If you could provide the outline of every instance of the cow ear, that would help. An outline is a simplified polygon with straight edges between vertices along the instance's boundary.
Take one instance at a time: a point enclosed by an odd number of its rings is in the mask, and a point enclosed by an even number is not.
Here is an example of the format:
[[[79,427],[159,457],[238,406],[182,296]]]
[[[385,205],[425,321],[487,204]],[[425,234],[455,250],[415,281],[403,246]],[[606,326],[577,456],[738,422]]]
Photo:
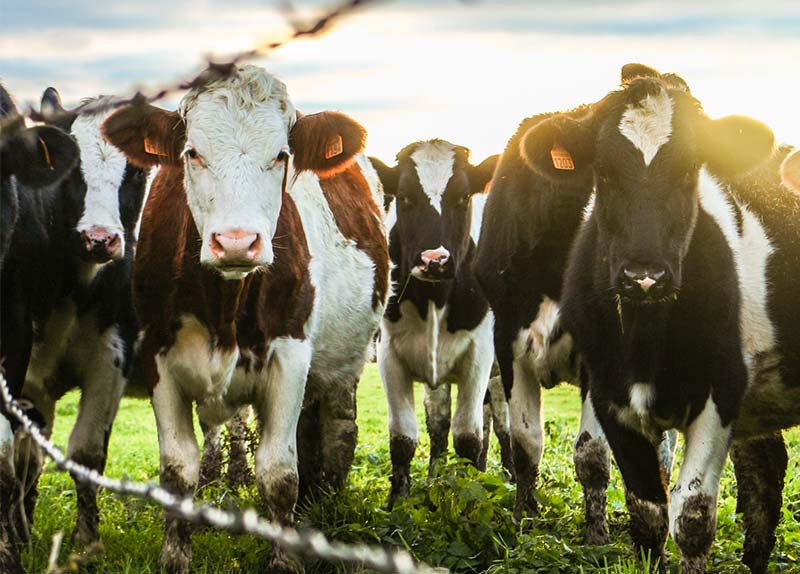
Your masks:
[[[661,74],[653,68],[639,63],[630,63],[623,66],[621,70],[621,85],[625,86],[635,79],[644,77],[651,78],[660,78]]]
[[[710,171],[717,175],[731,177],[747,172],[771,156],[774,150],[774,134],[768,126],[756,120],[743,116],[729,116],[716,120],[702,118],[698,134],[698,147],[701,157],[708,165]]]
[[[59,92],[53,87],[48,87],[44,92],[41,99],[40,109],[42,114],[46,116],[52,114],[65,112]]]
[[[347,115],[337,112],[321,112],[315,114],[303,115],[297,119],[289,134],[289,142],[293,155],[293,164],[296,171],[312,170],[321,178],[331,177],[348,169],[355,160],[355,155],[363,150],[366,138],[366,129]]]
[[[791,154],[786,157],[781,166],[781,175],[783,184],[789,189],[799,194],[800,194],[800,149],[795,149]]]
[[[532,170],[553,181],[565,181],[584,176],[591,169],[594,158],[594,133],[583,123],[564,115],[556,115],[533,126],[524,134],[520,142],[520,156]]]
[[[491,180],[494,174],[500,156],[496,154],[488,157],[477,166],[470,166],[470,185],[472,193],[482,193],[487,185]]]
[[[101,130],[105,139],[123,152],[131,163],[140,167],[147,168],[157,165],[179,165],[181,154],[186,140],[185,124],[178,112],[165,110],[143,102],[134,102],[115,111],[104,121]]]
[[[73,138],[58,128],[43,125],[26,129],[16,136],[3,150],[3,168],[14,174],[20,182],[29,187],[44,187],[60,181],[77,163],[79,156],[77,144]]]
[[[383,189],[385,195],[393,196],[397,194],[398,178],[398,171],[397,167],[390,167],[375,157],[369,157],[369,159],[377,173],[381,182]]]

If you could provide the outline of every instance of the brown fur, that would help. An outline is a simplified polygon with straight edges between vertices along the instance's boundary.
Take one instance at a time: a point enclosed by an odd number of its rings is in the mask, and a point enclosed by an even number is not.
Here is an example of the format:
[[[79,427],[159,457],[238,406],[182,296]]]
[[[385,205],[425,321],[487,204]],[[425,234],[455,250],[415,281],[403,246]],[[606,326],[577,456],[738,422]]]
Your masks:
[[[293,153],[294,166],[297,171],[314,170],[321,179],[332,177],[348,169],[354,161],[354,156],[362,150],[365,144],[366,130],[354,120],[339,112],[321,112],[315,114],[300,116],[290,132],[289,143]],[[342,153],[326,159],[326,151],[337,137],[342,137]]]
[[[139,102],[121,108],[108,117],[101,128],[103,135],[111,144],[123,151],[130,162],[140,167],[148,168],[159,164],[168,165],[177,165],[185,142],[185,125],[178,112],[171,112]]]
[[[385,301],[388,288],[389,274],[389,264],[387,240],[380,223],[381,215],[378,207],[372,199],[368,184],[360,170],[355,164],[336,176],[321,180],[320,183],[325,197],[333,214],[340,232],[347,238],[355,242],[358,249],[365,252],[373,262],[375,267],[375,276],[373,298],[373,308],[375,309]]]
[[[783,184],[785,187],[800,194],[800,149],[795,149],[784,161],[781,166],[781,176]]]
[[[208,329],[219,348],[231,349],[235,346],[252,351],[263,365],[270,341],[277,337],[287,336],[303,339],[304,327],[313,306],[313,291],[308,266],[310,257],[299,215],[291,196],[284,194],[274,240],[275,260],[269,268],[252,274],[242,281],[226,281],[216,271],[199,266],[200,239],[186,201],[182,183],[182,168],[162,168],[154,181],[144,212],[134,275],[134,301],[145,332],[140,355],[150,392],[158,382],[154,358],[156,353],[172,345],[181,314],[192,314]]]

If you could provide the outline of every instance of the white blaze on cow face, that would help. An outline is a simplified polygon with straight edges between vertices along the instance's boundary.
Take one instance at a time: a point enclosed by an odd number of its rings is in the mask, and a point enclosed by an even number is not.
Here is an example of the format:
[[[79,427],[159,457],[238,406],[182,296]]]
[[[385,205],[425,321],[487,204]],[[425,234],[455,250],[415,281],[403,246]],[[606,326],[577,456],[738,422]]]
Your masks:
[[[287,165],[289,128],[296,118],[295,109],[288,97],[285,84],[256,66],[243,66],[235,77],[211,85],[200,92],[190,92],[182,101],[180,109],[186,123],[186,143],[183,154],[186,166],[184,180],[188,203],[202,240],[201,263],[217,267],[228,279],[240,279],[257,267],[269,265],[273,262],[272,241],[282,203],[282,189]]]
[[[642,153],[645,165],[649,165],[659,150],[669,139],[672,132],[672,119],[673,111],[671,98],[663,88],[658,94],[648,95],[636,105],[629,104],[620,121],[619,128],[620,133],[628,139]]]
[[[80,151],[80,168],[87,188],[84,203],[84,210],[76,228],[78,232],[84,235],[97,233],[111,238],[117,236],[119,242],[111,257],[119,260],[124,254],[124,230],[121,220],[119,200],[119,189],[122,183],[126,166],[126,158],[117,148],[105,141],[100,130],[102,124],[111,111],[105,113],[79,115],[72,124],[71,133],[76,140]]]
[[[415,165],[420,184],[432,207],[441,215],[442,211],[442,199],[448,183],[453,174],[453,168],[455,157],[453,145],[446,142],[440,141],[438,142],[427,142],[414,151],[410,156]]]

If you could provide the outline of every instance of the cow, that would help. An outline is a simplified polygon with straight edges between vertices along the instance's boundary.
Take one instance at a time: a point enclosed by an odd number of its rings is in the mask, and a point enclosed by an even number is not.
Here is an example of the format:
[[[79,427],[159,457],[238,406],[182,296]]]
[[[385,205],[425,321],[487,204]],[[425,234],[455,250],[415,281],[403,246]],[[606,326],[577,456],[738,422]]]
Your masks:
[[[26,127],[9,92],[0,84],[0,206],[0,272],[4,273],[3,264],[9,254],[15,259],[11,247],[19,219],[24,227],[28,222],[26,207],[32,196],[41,197],[56,193],[52,188],[71,171],[80,156],[77,146],[70,136],[57,128],[46,126]],[[0,404],[0,571],[15,574],[23,572],[19,555],[22,523],[18,501],[21,492],[15,465],[15,437],[16,421],[6,417],[5,404]],[[7,304],[13,304],[13,314],[3,314],[0,326],[0,347],[3,359],[2,368],[12,396],[18,397],[21,392],[30,351],[30,308],[22,301],[15,299],[15,293],[6,291],[4,283],[0,288],[1,304],[5,310]],[[13,355],[7,355],[6,351],[13,348],[17,349]],[[20,233],[27,233],[31,230],[22,229]]]
[[[562,382],[580,385],[582,389],[580,427],[574,449],[574,462],[577,476],[583,487],[586,519],[585,540],[591,545],[608,544],[609,534],[606,513],[606,495],[610,472],[610,452],[592,407],[578,354],[568,331],[564,329],[560,319],[562,281],[570,247],[583,219],[594,186],[591,177],[554,181],[539,174],[528,165],[520,145],[528,131],[556,114],[544,113],[524,119],[510,139],[500,159],[488,196],[474,268],[495,315],[494,342],[503,387],[510,404],[510,423],[517,488],[514,513],[518,521],[525,514],[536,514],[537,506],[534,490],[544,447],[544,422],[541,415],[542,388],[550,388]],[[621,82],[626,84],[651,69],[638,64],[628,64],[622,69]],[[676,436],[666,435],[663,447],[665,470],[669,472]],[[565,113],[575,119],[588,115],[594,103]],[[665,80],[685,87],[685,82],[676,75],[664,74]]]
[[[739,115],[712,121],[692,94],[655,75],[636,78],[598,103],[586,117],[553,116],[529,131],[520,144],[529,166],[551,181],[594,180],[595,198],[571,250],[564,278],[561,319],[581,353],[593,409],[623,475],[633,544],[665,569],[664,544],[668,531],[678,545],[683,573],[705,572],[708,553],[714,535],[719,478],[732,440],[735,465],[749,495],[739,499],[747,530],[744,559],[753,572],[764,572],[773,539],[759,529],[774,527],[780,512],[774,512],[774,488],[785,469],[785,448],[776,433],[800,421],[797,397],[800,380],[800,331],[791,317],[800,300],[791,278],[798,259],[800,200],[780,185],[776,164],[768,186],[738,178],[771,156],[775,140],[769,127]],[[683,432],[687,447],[677,480],[669,497],[657,446],[664,431],[673,427]],[[747,470],[735,456],[741,448],[752,456]],[[770,449],[752,454],[755,439],[768,442]],[[770,464],[760,469],[754,461],[767,459]]]
[[[252,404],[261,424],[260,442],[254,459],[258,492],[273,519],[290,525],[301,479],[340,489],[351,466],[357,437],[355,390],[388,293],[388,251],[380,212],[378,178],[362,151],[366,134],[362,126],[340,112],[300,115],[289,97],[285,83],[258,66],[245,65],[187,92],[176,112],[139,102],[119,110],[104,123],[105,136],[138,166],[160,166],[144,208],[134,276],[134,303],[141,323],[139,353],[157,421],[162,485],[181,495],[192,495],[199,477],[199,455],[192,423],[192,402],[197,402],[199,418],[212,426],[226,421],[244,404]],[[159,562],[167,573],[188,573],[191,562],[190,526],[168,514]],[[276,545],[270,560],[270,572],[300,572],[303,564]],[[298,424],[305,399],[305,419]]]
[[[471,270],[483,204],[473,199],[492,177],[497,156],[491,156],[476,166],[469,163],[469,149],[440,139],[411,143],[396,155],[397,166],[389,167],[373,157],[386,196],[392,198],[387,223],[393,289],[382,320],[377,352],[377,360],[389,407],[389,426],[392,473],[388,507],[409,494],[411,460],[417,447],[418,435],[413,396],[413,381],[422,381],[429,387],[425,402],[431,444],[429,473],[433,473],[436,460],[447,448],[450,423],[450,384],[458,384],[457,406],[451,426],[456,454],[478,464],[482,449],[483,427],[483,404],[494,358],[491,336],[493,316]]]
[[[800,150],[796,149],[786,157],[781,166],[781,178],[784,186],[800,194]]]

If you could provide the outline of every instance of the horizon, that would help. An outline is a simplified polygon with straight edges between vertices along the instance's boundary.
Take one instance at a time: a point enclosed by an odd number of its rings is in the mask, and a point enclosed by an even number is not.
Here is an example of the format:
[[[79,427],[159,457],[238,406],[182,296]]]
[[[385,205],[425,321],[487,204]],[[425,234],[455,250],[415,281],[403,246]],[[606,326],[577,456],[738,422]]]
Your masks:
[[[399,149],[412,142],[437,137],[471,148],[474,163],[502,150],[522,119],[538,113],[564,110],[597,100],[619,85],[619,70],[625,63],[638,62],[683,76],[710,116],[745,114],[769,124],[779,142],[800,145],[800,113],[797,104],[800,87],[800,6],[795,1],[678,3],[666,5],[651,1],[609,0],[598,4],[575,0],[558,4],[539,2],[463,2],[443,1],[378,2],[346,16],[322,36],[292,42],[266,56],[251,60],[285,80],[295,106],[307,113],[329,109],[349,114],[368,128],[367,152],[390,163]],[[210,54],[216,61],[265,39],[284,38],[289,30],[278,3],[241,0],[229,3],[176,1],[166,8],[148,0],[125,6],[106,6],[78,0],[65,7],[51,0],[37,0],[5,3],[6,16],[0,24],[0,77],[21,105],[37,104],[43,90],[51,85],[59,89],[67,107],[98,94],[130,95],[140,86],[151,88],[196,74]],[[331,3],[301,2],[302,15]],[[179,96],[155,103],[173,109]]]

